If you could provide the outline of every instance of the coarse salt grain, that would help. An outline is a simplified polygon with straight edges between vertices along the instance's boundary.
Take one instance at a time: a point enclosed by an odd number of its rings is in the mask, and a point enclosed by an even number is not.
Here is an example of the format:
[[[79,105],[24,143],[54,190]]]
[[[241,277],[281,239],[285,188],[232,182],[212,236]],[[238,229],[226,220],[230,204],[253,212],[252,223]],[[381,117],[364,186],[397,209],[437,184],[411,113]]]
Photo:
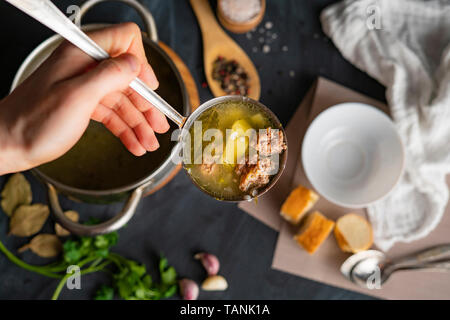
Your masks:
[[[273,27],[273,23],[269,21],[265,23],[265,28],[269,30]]]
[[[268,45],[264,45],[262,49],[263,53],[269,53],[271,51],[271,47]]]
[[[261,0],[244,0],[246,1],[238,0],[222,0],[220,3],[223,14],[228,18],[236,22],[246,22],[257,16],[261,9]]]

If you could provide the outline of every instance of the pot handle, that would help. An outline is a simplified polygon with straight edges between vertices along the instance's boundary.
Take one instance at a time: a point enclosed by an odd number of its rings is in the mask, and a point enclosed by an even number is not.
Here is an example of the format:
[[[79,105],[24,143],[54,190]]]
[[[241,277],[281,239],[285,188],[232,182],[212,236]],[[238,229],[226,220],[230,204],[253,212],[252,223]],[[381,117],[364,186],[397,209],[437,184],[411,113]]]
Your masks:
[[[128,5],[136,10],[143,20],[145,26],[146,32],[152,41],[158,43],[158,37],[156,25],[153,17],[149,10],[139,2],[135,0],[87,0],[81,7],[79,13],[76,17],[76,21],[77,25],[81,25],[81,20],[84,16],[91,8],[99,3],[106,2],[120,2]]]
[[[49,183],[47,183],[48,191],[49,203],[56,221],[71,233],[80,236],[92,236],[109,233],[117,230],[124,226],[133,216],[148,184],[145,184],[135,189],[130,196],[121,212],[109,220],[96,225],[85,225],[72,221],[66,217],[60,205],[57,192],[55,187]]]

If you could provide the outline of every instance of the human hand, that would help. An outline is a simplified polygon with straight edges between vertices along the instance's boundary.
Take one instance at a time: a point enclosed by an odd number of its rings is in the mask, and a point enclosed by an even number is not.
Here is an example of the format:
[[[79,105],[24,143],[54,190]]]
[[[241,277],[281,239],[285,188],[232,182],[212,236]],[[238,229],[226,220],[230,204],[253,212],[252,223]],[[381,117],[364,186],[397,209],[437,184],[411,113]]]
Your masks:
[[[67,152],[79,139],[87,128],[90,119],[102,122],[112,133],[118,137],[129,151],[138,157],[159,147],[155,133],[165,133],[170,127],[166,117],[127,85],[138,75],[154,91],[158,86],[158,81],[146,58],[140,31],[136,24],[127,23],[88,33],[92,39],[109,53],[112,58],[98,63],[74,46],[65,42],[26,80],[10,95],[0,102],[0,174],[25,170],[55,159]]]

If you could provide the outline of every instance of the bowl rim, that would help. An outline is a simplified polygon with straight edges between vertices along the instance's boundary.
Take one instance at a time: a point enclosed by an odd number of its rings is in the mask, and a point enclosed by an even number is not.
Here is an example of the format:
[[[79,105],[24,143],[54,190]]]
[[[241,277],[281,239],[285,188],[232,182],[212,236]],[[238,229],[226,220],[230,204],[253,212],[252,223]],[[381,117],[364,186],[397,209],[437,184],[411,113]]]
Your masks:
[[[356,209],[359,208],[364,208],[377,202],[387,197],[398,184],[405,171],[406,159],[406,152],[404,144],[392,118],[380,109],[368,104],[360,102],[344,102],[332,106],[324,110],[317,115],[309,125],[302,142],[301,153],[301,160],[305,175],[308,180],[316,191],[326,199],[335,204],[343,207]],[[337,199],[334,197],[327,194],[318,188],[311,175],[308,171],[305,165],[306,161],[306,145],[305,141],[311,136],[311,128],[315,125],[328,113],[348,106],[353,106],[366,109],[377,113],[386,119],[390,123],[390,127],[400,146],[401,166],[396,178],[392,184],[381,196],[369,201],[358,203],[350,203]]]

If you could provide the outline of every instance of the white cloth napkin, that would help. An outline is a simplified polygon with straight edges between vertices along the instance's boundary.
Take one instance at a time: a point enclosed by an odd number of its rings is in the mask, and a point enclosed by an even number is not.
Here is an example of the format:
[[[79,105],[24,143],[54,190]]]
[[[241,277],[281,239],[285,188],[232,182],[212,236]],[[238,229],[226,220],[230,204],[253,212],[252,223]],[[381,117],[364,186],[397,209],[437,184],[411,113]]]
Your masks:
[[[450,171],[450,0],[346,0],[330,6],[323,11],[321,17],[323,30],[333,41],[345,58],[377,80],[387,88],[386,94],[393,119],[405,145],[406,153],[406,164],[405,173],[398,185],[386,198],[368,207],[368,214],[374,228],[375,243],[381,250],[388,250],[396,241],[408,242],[425,237],[436,227],[442,216],[449,197],[445,177]]]

